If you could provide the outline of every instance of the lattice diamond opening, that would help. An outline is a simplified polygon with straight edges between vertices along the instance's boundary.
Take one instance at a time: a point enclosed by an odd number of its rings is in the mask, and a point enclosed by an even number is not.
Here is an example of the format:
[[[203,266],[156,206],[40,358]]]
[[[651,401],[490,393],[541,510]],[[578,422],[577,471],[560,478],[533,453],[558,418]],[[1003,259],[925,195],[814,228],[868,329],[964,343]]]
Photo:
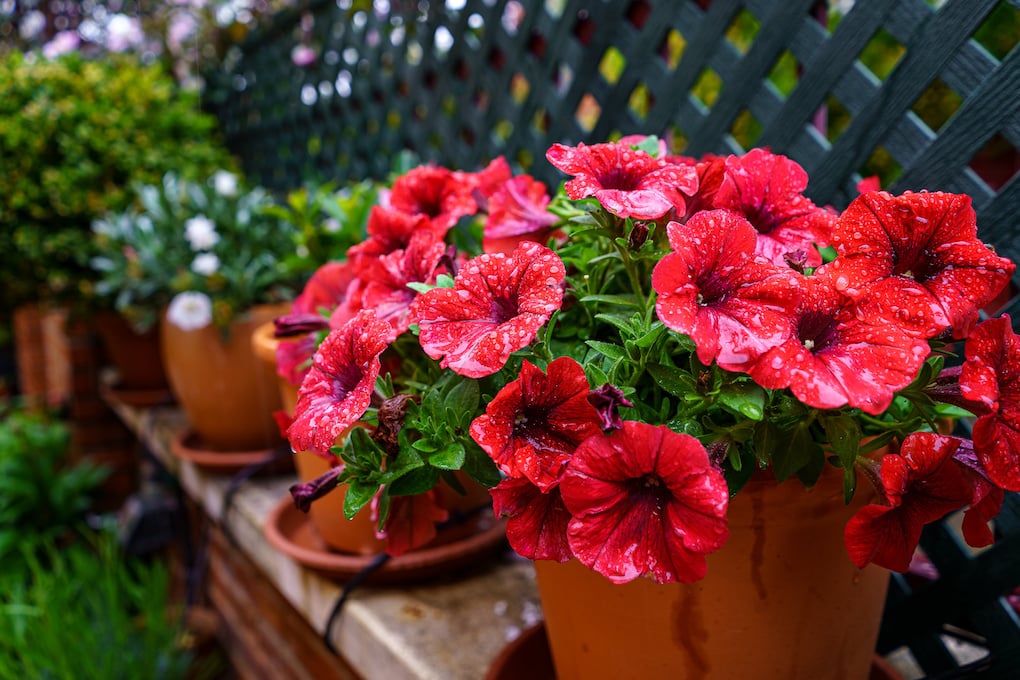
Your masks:
[[[885,80],[902,58],[906,50],[885,28],[880,28],[863,49],[859,57],[859,61],[881,80]]]
[[[745,8],[736,14],[726,31],[726,39],[742,54],[746,54],[752,45],[760,30],[761,24],[755,16]]]
[[[961,97],[940,79],[935,79],[913,105],[912,109],[931,130],[938,131],[960,107],[963,101]]]

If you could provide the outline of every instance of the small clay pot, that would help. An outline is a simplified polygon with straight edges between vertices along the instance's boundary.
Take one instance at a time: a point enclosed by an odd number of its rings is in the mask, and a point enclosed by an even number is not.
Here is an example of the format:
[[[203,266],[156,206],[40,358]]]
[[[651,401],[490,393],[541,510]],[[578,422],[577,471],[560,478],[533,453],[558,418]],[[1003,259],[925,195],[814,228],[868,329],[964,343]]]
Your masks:
[[[172,389],[187,417],[192,428],[206,448],[226,451],[270,449],[283,443],[273,413],[282,407],[275,372],[257,357],[252,350],[251,337],[256,327],[280,315],[287,308],[282,305],[260,305],[253,308],[232,323],[225,337],[218,329],[211,325],[198,330],[183,330],[163,318],[160,327],[164,366]]]

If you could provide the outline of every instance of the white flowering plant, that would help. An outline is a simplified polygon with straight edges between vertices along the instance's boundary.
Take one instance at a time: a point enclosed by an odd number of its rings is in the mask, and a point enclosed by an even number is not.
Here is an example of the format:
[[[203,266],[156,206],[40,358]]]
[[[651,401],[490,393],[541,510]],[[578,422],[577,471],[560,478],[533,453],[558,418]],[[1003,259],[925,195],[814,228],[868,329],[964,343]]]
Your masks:
[[[203,182],[186,181],[172,174],[165,175],[159,185],[135,185],[136,207],[95,220],[92,225],[97,254],[90,262],[99,275],[96,288],[140,332],[152,327],[165,307],[170,321],[186,329],[197,329],[213,324],[224,330],[235,316],[254,304],[290,299],[306,273],[281,261],[292,252],[296,226],[272,214],[273,200],[262,188],[248,188],[236,174],[220,169]]]

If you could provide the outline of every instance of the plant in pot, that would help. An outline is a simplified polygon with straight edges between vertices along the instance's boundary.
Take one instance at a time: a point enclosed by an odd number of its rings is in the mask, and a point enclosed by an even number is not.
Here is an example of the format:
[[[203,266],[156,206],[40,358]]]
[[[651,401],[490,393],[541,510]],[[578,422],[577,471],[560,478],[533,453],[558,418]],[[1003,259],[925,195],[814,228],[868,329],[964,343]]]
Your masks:
[[[282,301],[293,297],[293,287],[300,284],[303,273],[281,265],[281,259],[292,240],[292,226],[265,213],[273,201],[263,189],[245,187],[238,176],[221,170],[202,181],[189,181],[172,174],[165,175],[160,183],[136,186],[139,206],[95,223],[96,235],[106,256],[92,260],[100,274],[99,289],[114,297],[122,313],[143,327],[158,321],[164,364],[171,388],[187,415],[191,427],[176,438],[173,451],[202,465],[233,467],[262,458],[282,441],[272,415],[280,405],[275,376],[253,355],[250,338],[255,328],[286,310]]]
[[[343,462],[318,482],[294,489],[303,503],[339,482],[346,484],[345,516],[370,506],[384,532],[395,527],[406,546],[444,514],[435,492],[458,469],[490,487],[496,514],[508,518],[507,536],[517,552],[535,561],[553,656],[559,678],[692,676],[747,677],[826,677],[837,667],[849,677],[866,677],[877,634],[889,569],[905,571],[924,525],[965,507],[964,534],[972,544],[988,544],[1004,491],[1020,489],[1014,391],[1020,348],[1007,317],[978,322],[978,313],[1009,280],[1015,266],[979,240],[969,197],[944,193],[863,193],[840,213],[816,206],[803,195],[807,174],[793,161],[763,150],[698,160],[671,156],[655,138],[626,138],[616,143],[550,147],[546,158],[571,177],[554,197],[530,177],[420,169],[397,179],[366,240],[336,269],[351,280],[328,320],[308,315],[287,320],[300,330],[317,323],[329,334],[313,348],[288,434],[293,448],[330,452]],[[940,418],[976,415],[973,440],[940,433]],[[946,367],[959,341],[965,342],[962,366]]]
[[[159,66],[142,64],[137,57],[109,54],[89,60],[74,52],[55,59],[13,51],[0,51],[0,157],[5,158],[0,185],[0,282],[5,292],[0,308],[0,319],[9,319],[15,308],[25,308],[24,317],[31,319],[30,307],[69,309],[74,318],[99,316],[98,327],[117,322],[111,308],[94,295],[95,276],[87,262],[94,253],[89,226],[92,220],[109,211],[123,211],[132,201],[131,182],[154,182],[171,169],[189,178],[205,177],[218,167],[230,167],[232,161],[216,139],[216,119],[200,110],[197,93],[182,91]]]

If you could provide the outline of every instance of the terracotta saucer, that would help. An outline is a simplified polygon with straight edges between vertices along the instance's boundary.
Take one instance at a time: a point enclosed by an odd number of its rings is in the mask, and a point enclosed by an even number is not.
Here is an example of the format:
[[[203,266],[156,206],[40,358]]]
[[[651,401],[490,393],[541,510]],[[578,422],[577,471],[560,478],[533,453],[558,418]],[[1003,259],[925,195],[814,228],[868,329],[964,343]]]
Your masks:
[[[484,680],[556,680],[556,674],[543,622],[526,629],[500,652],[486,674]],[[868,680],[904,680],[890,663],[880,656],[874,656]]]
[[[264,534],[271,545],[297,562],[330,578],[341,581],[348,580],[358,574],[375,560],[376,556],[341,553],[328,548],[319,535],[308,516],[295,507],[290,497],[281,500],[268,516],[263,528]],[[433,546],[427,546],[392,558],[366,578],[366,583],[387,584],[426,579],[472,563],[497,552],[505,546],[505,522],[492,519],[481,531],[461,539]]]
[[[101,383],[99,388],[101,397],[108,402],[113,401],[137,408],[146,408],[161,405],[173,404],[174,400],[171,392],[167,388],[144,389],[138,389],[124,388],[117,385],[109,385]]]
[[[277,449],[273,448],[239,451],[220,451],[210,449],[202,444],[198,435],[188,428],[176,433],[171,442],[170,449],[172,454],[179,459],[188,461],[205,470],[226,474],[236,473],[250,465],[266,461],[276,455]],[[267,465],[263,472],[280,473],[294,471],[292,456],[285,456]]]

